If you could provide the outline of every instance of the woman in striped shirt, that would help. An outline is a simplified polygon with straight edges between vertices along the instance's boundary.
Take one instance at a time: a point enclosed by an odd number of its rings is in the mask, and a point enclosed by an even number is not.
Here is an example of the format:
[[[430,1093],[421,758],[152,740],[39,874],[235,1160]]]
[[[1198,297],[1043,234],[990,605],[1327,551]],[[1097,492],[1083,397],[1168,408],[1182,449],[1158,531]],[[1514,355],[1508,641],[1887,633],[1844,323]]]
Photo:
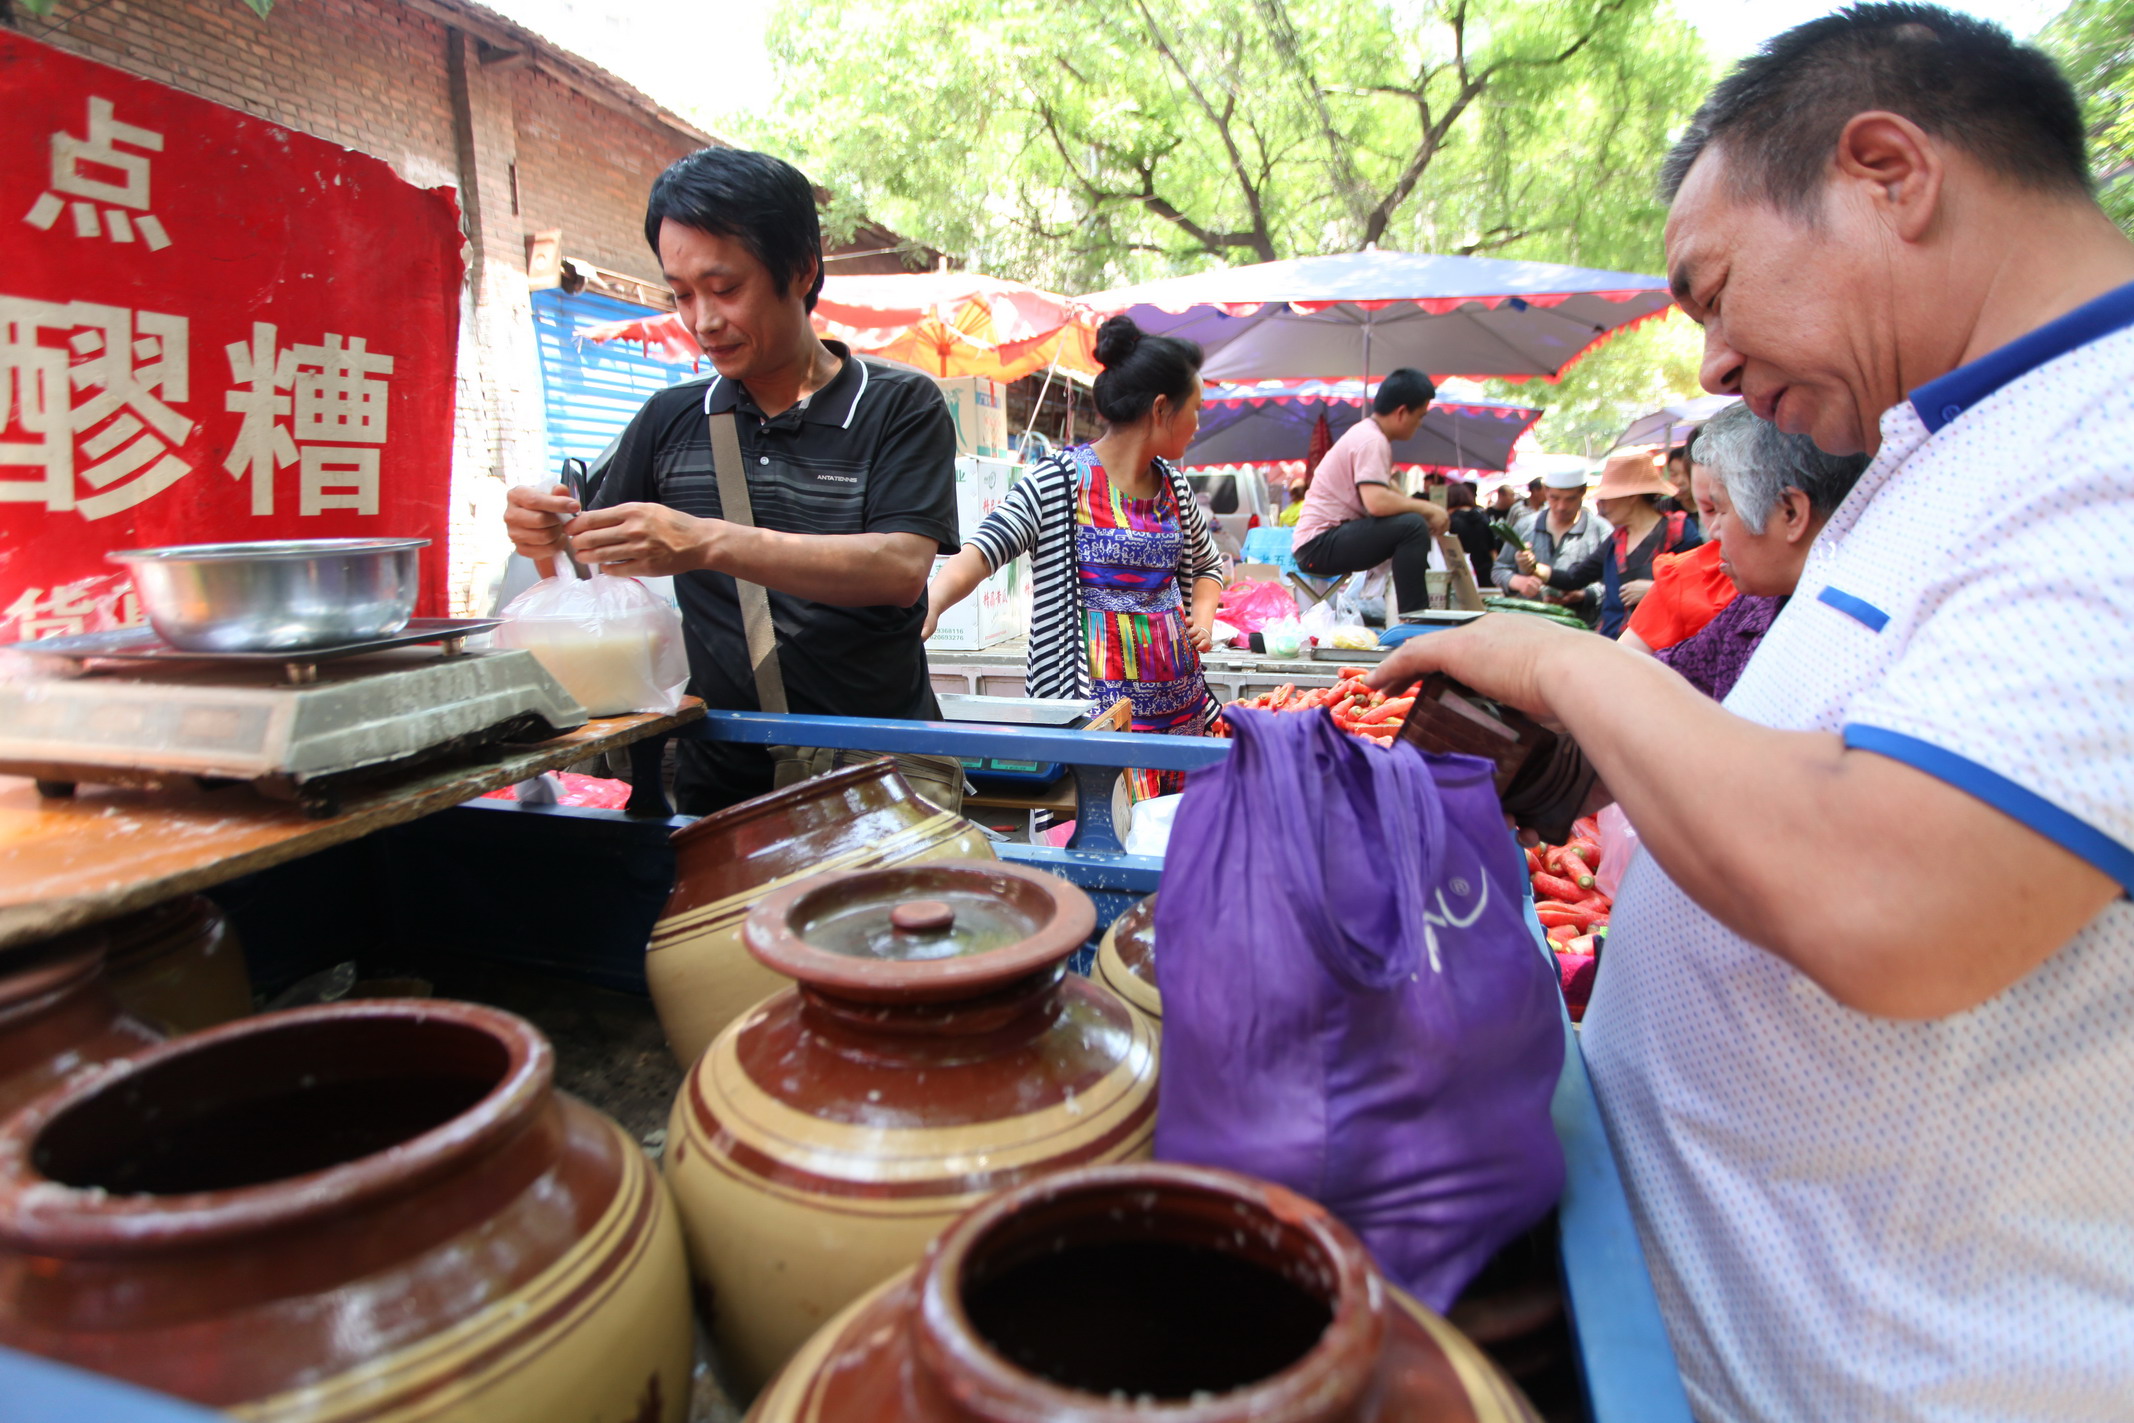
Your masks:
[[[1193,494],[1171,462],[1181,457],[1199,425],[1201,349],[1192,342],[1145,334],[1127,317],[1113,317],[1100,328],[1095,351],[1102,367],[1093,396],[1108,429],[1094,444],[1065,448],[1033,467],[935,576],[929,588],[928,637],[941,612],[970,594],[987,576],[1019,555],[1032,554],[1034,594],[1025,690],[1031,696],[1131,701],[1134,730],[1163,734],[1203,735],[1217,710],[1200,668],[1223,587],[1222,565]],[[1157,777],[1136,773],[1137,794],[1172,788]]]

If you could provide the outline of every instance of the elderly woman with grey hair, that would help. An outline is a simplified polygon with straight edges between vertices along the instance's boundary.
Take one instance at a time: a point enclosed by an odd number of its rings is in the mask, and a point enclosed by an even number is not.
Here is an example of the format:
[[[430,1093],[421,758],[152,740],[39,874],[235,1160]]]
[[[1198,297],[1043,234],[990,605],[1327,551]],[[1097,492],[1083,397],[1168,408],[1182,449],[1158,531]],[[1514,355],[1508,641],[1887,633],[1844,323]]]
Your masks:
[[[1865,455],[1836,456],[1824,453],[1805,435],[1790,435],[1754,415],[1745,402],[1719,413],[1698,434],[1691,457],[1713,473],[1714,526],[1706,531],[1722,544],[1722,568],[1741,592],[1698,633],[1654,654],[1709,696],[1723,701],[1795,588],[1815,536],[1852,489],[1868,462]]]

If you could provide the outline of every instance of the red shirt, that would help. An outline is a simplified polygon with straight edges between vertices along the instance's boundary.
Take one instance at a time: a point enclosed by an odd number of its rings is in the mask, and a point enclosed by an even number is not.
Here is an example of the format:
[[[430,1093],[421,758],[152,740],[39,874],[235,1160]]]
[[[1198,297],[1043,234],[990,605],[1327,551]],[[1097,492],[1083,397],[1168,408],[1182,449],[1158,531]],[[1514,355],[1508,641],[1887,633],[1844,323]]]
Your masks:
[[[1632,613],[1626,626],[1655,651],[1671,646],[1697,633],[1737,596],[1737,586],[1721,571],[1722,545],[1714,538],[1685,554],[1661,554],[1654,559],[1653,585]]]

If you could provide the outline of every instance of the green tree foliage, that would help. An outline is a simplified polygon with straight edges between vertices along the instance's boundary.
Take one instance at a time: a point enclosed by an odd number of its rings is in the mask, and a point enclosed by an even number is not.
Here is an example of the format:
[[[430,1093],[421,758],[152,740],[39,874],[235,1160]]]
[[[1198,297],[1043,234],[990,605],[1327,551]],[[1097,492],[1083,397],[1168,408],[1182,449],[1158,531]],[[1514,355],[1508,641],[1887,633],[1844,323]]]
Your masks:
[[[775,116],[723,120],[728,130],[796,156],[850,218],[861,210],[915,239],[993,271],[1075,291],[1204,267],[1366,247],[1523,257],[1653,271],[1662,212],[1651,193],[1657,159],[1706,86],[1710,72],[1696,37],[1658,0],[858,0],[831,6],[784,0],[768,31],[784,98]]]
[[[2105,208],[2122,228],[2134,234],[2134,0],[2076,0],[2039,35],[2042,43],[2061,63],[2083,100],[2092,146],[2092,158]]]

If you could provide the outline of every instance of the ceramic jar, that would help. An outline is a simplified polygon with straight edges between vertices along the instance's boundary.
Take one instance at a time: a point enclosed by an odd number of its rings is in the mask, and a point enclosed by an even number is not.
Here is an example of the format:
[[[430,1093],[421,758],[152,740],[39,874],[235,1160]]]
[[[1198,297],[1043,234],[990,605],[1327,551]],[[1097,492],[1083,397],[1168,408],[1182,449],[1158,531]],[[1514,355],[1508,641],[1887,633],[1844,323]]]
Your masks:
[[[682,1245],[666,1193],[639,1146],[604,1116],[552,1089],[553,1049],[529,1023],[496,1009],[442,1000],[372,1000],[265,1014],[174,1041],[50,1093],[0,1127],[0,1343],[251,1418],[279,1423],[682,1423],[691,1383],[692,1324]]]
[[[710,1287],[714,1335],[744,1389],[760,1384],[831,1315],[912,1262],[941,1229],[988,1193],[1063,1167],[1146,1157],[1154,1134],[1154,1041],[1149,1027],[1109,993],[1063,967],[1094,926],[1094,906],[1078,888],[1044,873],[998,862],[948,862],[816,877],[775,892],[749,914],[749,951],[797,982],[725,1030],[688,1075],[671,1119],[664,1168],[682,1212],[697,1276]]]
[[[125,1013],[104,973],[105,940],[92,929],[40,943],[0,951],[0,1121],[81,1069],[143,1050],[161,1040],[163,1033]]]
[[[918,797],[887,757],[811,779],[701,819],[673,835],[677,884],[652,933],[645,966],[650,992],[676,1059],[691,1065],[726,1025],[790,981],[750,956],[742,945],[742,921],[767,894],[797,878],[825,870],[858,870],[926,860],[992,858],[989,842],[974,825]]]
[[[1059,1173],[992,1198],[945,1232],[920,1266],[872,1292],[813,1337],[751,1411],[749,1423],[1019,1423],[1047,1417],[1099,1423],[1539,1423],[1525,1398],[1468,1339],[1378,1275],[1360,1241],[1322,1207],[1277,1186],[1229,1173],[1175,1165],[1144,1164]]]
[[[1155,979],[1153,918],[1156,895],[1151,893],[1122,912],[1108,927],[1102,939],[1096,961],[1098,980],[1120,996],[1129,1006],[1160,1027],[1162,999]]]
[[[252,1013],[252,991],[241,946],[218,907],[204,896],[188,895],[99,926],[107,941],[107,970],[115,993],[128,1011],[173,1033],[199,1031]]]

